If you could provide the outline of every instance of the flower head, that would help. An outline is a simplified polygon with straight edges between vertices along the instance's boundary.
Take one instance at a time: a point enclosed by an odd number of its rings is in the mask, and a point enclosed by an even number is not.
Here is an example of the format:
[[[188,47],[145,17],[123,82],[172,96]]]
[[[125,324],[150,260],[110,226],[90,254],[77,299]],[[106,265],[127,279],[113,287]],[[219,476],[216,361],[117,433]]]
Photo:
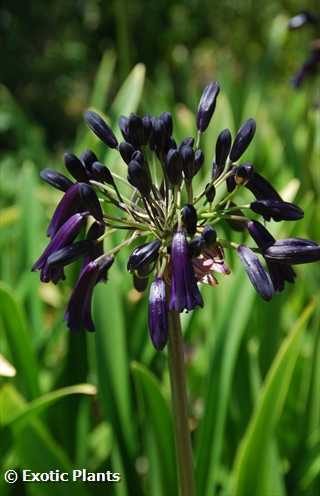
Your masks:
[[[64,315],[70,330],[94,330],[91,309],[95,284],[107,281],[109,270],[119,252],[134,243],[128,257],[127,268],[133,279],[134,286],[140,293],[147,289],[150,280],[148,321],[151,340],[157,350],[163,349],[167,342],[169,317],[168,312],[191,311],[204,305],[200,290],[202,284],[217,285],[220,277],[231,273],[225,258],[230,250],[235,250],[252,284],[261,297],[268,301],[296,277],[292,265],[320,260],[320,246],[313,241],[296,238],[277,240],[256,218],[266,221],[300,220],[304,213],[296,204],[285,202],[268,180],[262,176],[255,165],[241,160],[255,135],[256,125],[254,119],[247,119],[233,138],[229,129],[220,131],[215,146],[215,155],[206,181],[196,190],[194,178],[198,173],[205,174],[206,158],[201,145],[201,138],[209,124],[217,104],[220,88],[217,82],[212,82],[205,89],[201,97],[196,117],[197,135],[184,137],[179,143],[174,137],[172,113],[164,112],[158,116],[132,114],[119,117],[119,127],[124,139],[119,145],[115,133],[99,114],[91,110],[84,115],[89,127],[100,140],[120,156],[126,171],[121,178],[97,158],[93,150],[85,150],[79,157],[69,152],[64,155],[65,168],[73,179],[47,169],[41,173],[41,178],[64,193],[48,226],[49,244],[32,268],[39,271],[42,282],[57,281],[65,278],[64,269],[75,260],[82,260],[80,273]],[[234,230],[243,231],[243,241],[240,246],[231,239],[230,229],[225,229],[226,222]],[[252,197],[249,204],[236,199],[240,189],[246,189],[246,194]],[[244,241],[247,230],[257,246],[249,248]],[[107,250],[103,241],[107,237],[119,243]]]

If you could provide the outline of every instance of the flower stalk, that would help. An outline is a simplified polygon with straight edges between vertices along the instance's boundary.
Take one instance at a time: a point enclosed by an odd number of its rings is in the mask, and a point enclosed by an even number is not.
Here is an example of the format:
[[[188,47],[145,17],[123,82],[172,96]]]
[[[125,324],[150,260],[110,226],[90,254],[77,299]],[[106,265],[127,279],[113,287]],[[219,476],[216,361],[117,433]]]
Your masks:
[[[172,409],[174,426],[176,453],[177,465],[179,481],[180,496],[195,496],[195,485],[190,432],[188,422],[188,405],[184,362],[183,343],[181,330],[180,313],[170,309],[169,314],[168,356],[170,376],[172,404]]]

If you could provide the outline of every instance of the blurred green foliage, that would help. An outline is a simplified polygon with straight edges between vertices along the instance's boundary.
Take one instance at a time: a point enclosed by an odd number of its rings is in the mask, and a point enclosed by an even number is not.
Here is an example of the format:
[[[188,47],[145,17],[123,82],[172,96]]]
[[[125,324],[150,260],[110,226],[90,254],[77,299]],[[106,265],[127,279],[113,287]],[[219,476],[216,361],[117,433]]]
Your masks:
[[[0,10],[1,31],[5,34],[2,50],[2,83],[0,90],[0,141],[2,145],[0,171],[0,353],[16,370],[15,377],[0,376],[0,470],[29,468],[37,472],[58,468],[69,472],[74,467],[121,472],[123,482],[106,487],[109,495],[177,496],[166,352],[157,354],[150,344],[146,321],[147,299],[132,292],[130,275],[123,272],[125,258],[119,258],[112,269],[109,284],[98,287],[95,296],[96,334],[70,335],[63,321],[63,310],[77,273],[70,269],[63,285],[42,285],[30,268],[45,244],[45,227],[60,194],[40,183],[38,171],[45,166],[61,169],[62,145],[78,152],[89,146],[120,174],[125,172],[112,150],[108,152],[81,124],[81,112],[92,105],[115,124],[121,113],[173,111],[175,133],[179,138],[194,132],[194,113],[204,82],[218,78],[222,87],[215,116],[202,141],[207,161],[201,180],[209,173],[215,140],[220,130],[228,126],[234,132],[247,116],[257,119],[257,135],[245,156],[289,198],[295,198],[305,210],[305,220],[280,227],[271,223],[271,230],[279,236],[296,235],[320,240],[320,114],[312,108],[311,85],[296,93],[288,82],[308,47],[308,33],[286,33],[286,18],[301,8],[300,2],[168,1],[155,2],[118,0],[112,3],[89,0],[85,2],[7,2]],[[269,303],[259,300],[235,257],[227,255],[233,274],[220,280],[218,288],[203,288],[205,308],[183,316],[197,486],[199,496],[318,496],[320,489],[320,401],[319,266],[299,267],[297,283]],[[6,485],[0,477],[0,495],[69,494],[107,494],[104,484],[48,485]]]

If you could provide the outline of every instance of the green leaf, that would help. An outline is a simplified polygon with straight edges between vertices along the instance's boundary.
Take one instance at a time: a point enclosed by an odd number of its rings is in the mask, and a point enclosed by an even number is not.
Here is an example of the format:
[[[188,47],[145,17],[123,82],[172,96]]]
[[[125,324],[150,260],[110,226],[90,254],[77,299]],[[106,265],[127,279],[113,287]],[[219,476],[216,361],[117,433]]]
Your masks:
[[[22,385],[28,398],[33,398],[37,396],[39,392],[38,379],[38,366],[31,341],[31,336],[27,328],[24,314],[22,309],[15,299],[11,290],[1,282],[0,285],[0,315],[8,344],[12,358],[12,362],[17,372],[16,377],[17,382]]]
[[[101,61],[95,78],[94,85],[91,96],[90,101],[90,106],[95,107],[98,109],[102,109],[105,107],[107,98],[111,85],[114,72],[115,63],[116,59],[114,52],[109,50],[104,53]]]
[[[159,382],[153,374],[146,368],[137,362],[133,362],[131,366],[133,375],[137,388],[141,393],[141,397],[144,405],[144,416],[152,433],[156,446],[158,457],[158,464],[161,471],[161,479],[163,482],[163,494],[175,496],[178,492],[176,475],[174,437],[172,419],[168,405],[161,391]]]
[[[256,408],[245,435],[238,450],[233,472],[233,486],[232,495],[237,496],[245,496],[252,494],[266,496],[259,491],[261,478],[269,463],[268,450],[278,422],[282,412],[295,364],[299,354],[301,337],[305,328],[306,324],[314,309],[315,303],[311,303],[304,311],[296,323],[291,333],[284,341],[268,373]]]
[[[204,415],[200,424],[196,447],[196,478],[199,494],[212,494],[212,489],[217,475],[216,471],[218,466],[221,454],[228,404],[230,396],[233,373],[241,340],[245,331],[250,314],[251,307],[255,294],[242,270],[235,276],[236,280],[230,282],[231,289],[218,306],[219,311],[216,315],[212,331],[214,342],[208,360],[210,365],[207,375],[204,405]],[[237,308],[241,308],[241,312],[234,311]],[[226,280],[224,284],[229,284]]]

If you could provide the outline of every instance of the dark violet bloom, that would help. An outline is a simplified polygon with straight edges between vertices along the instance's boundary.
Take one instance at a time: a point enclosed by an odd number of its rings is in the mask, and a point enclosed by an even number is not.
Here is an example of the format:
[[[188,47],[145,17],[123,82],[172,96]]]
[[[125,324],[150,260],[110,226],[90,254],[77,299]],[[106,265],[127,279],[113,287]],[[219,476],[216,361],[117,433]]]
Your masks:
[[[139,147],[143,144],[144,140],[144,129],[143,125],[142,118],[137,115],[133,113],[131,113],[128,120],[127,125],[127,140],[135,147]]]
[[[143,130],[144,137],[143,142],[144,145],[147,145],[149,141],[152,130],[152,120],[150,115],[147,115],[142,118]]]
[[[237,250],[238,254],[248,276],[252,284],[258,293],[267,301],[271,300],[274,292],[273,284],[269,275],[263,267],[258,258],[252,250],[244,245],[240,245]]]
[[[53,237],[59,228],[69,217],[78,212],[88,211],[95,218],[101,222],[103,218],[101,207],[95,192],[90,185],[83,183],[78,183],[70,187],[64,195],[57,206],[50,223],[47,232],[48,236]]]
[[[195,151],[194,158],[194,162],[193,175],[195,175],[198,173],[202,166],[204,162],[204,155],[202,151],[203,150],[198,149]]]
[[[54,252],[48,257],[47,262],[47,267],[50,269],[59,267],[63,267],[72,263],[77,260],[83,256],[88,255],[92,249],[94,242],[87,240],[83,240],[70,244]]]
[[[254,119],[250,118],[242,125],[237,134],[232,145],[230,153],[230,160],[235,163],[242,155],[246,150],[250,144],[254,136],[256,129],[256,123]]]
[[[304,214],[303,210],[299,207],[291,203],[282,201],[274,200],[257,200],[250,203],[250,208],[256,213],[262,215],[265,220],[269,221],[271,218],[276,221],[287,220],[297,220],[303,218]]]
[[[66,192],[73,184],[66,176],[50,169],[45,169],[40,172],[40,177],[46,182],[57,189],[62,190],[60,191]]]
[[[164,279],[157,277],[150,287],[148,314],[148,321],[150,336],[154,347],[158,350],[162,350],[167,343],[168,335],[168,311],[166,299],[166,289]]]
[[[48,282],[51,280],[55,283],[64,278],[63,268],[59,266],[55,267],[49,267],[47,263],[49,257],[62,248],[72,243],[84,225],[86,220],[87,214],[81,213],[77,213],[73,215],[59,228],[54,237],[50,242],[40,257],[35,263],[32,268],[32,271],[41,270],[40,278],[42,282]]]
[[[226,163],[227,158],[229,154],[231,148],[232,138],[231,133],[229,129],[224,129],[219,135],[217,139],[215,151],[215,160],[212,167],[212,179],[214,180],[218,178],[222,173]]]
[[[211,184],[209,182],[206,186],[205,190],[205,194],[206,198],[209,203],[212,203],[215,197],[216,193],[216,189],[214,185],[215,184]]]
[[[183,207],[182,212],[182,220],[187,232],[190,236],[192,236],[196,233],[197,227],[197,220],[198,222],[197,212],[194,206],[190,204],[188,204]]]
[[[196,236],[190,241],[188,246],[189,248],[189,255],[191,258],[199,256],[204,248],[205,248],[205,241],[203,237],[204,236]]]
[[[187,145],[185,145],[180,149],[180,153],[182,158],[184,176],[186,180],[191,181],[194,175],[194,167],[195,153],[192,147]]]
[[[282,262],[288,264],[301,264],[314,262],[320,260],[320,245],[310,240],[299,238],[289,238],[276,241],[274,244],[265,250],[265,256],[267,260]]]
[[[251,191],[254,195],[256,199],[261,200],[275,200],[282,201],[281,197],[269,182],[264,177],[254,171],[245,185],[245,187]]]
[[[91,309],[93,290],[103,273],[105,277],[107,272],[113,263],[114,257],[105,255],[105,257],[89,262],[82,270],[79,277],[68,304],[64,317],[70,330],[73,331],[82,331],[80,330],[94,331],[95,329],[91,314]]]
[[[159,240],[157,240],[144,244],[138,247],[133,251],[129,257],[127,267],[128,271],[132,271],[136,270],[140,267],[155,261],[157,259],[161,243]]]
[[[181,313],[184,310],[191,310],[198,306],[203,306],[203,302],[201,294],[198,288],[193,269],[191,259],[189,255],[189,249],[185,234],[183,231],[179,230],[173,236],[171,248],[171,263],[172,275],[170,299],[170,309]]]
[[[146,289],[148,285],[148,276],[144,277],[139,276],[138,274],[134,273],[133,276],[133,283],[135,290],[139,292],[139,293],[143,293]]]
[[[235,176],[235,180],[236,184],[241,185],[239,184],[244,184],[249,181],[252,177],[254,172],[254,168],[252,164],[249,163],[245,163],[240,165],[234,169]]]
[[[91,167],[94,162],[98,161],[98,159],[94,152],[92,150],[88,149],[81,153],[80,157],[79,157],[81,162],[82,162],[86,169],[89,174],[91,171]]]
[[[74,154],[67,152],[64,155],[64,160],[65,166],[68,171],[77,181],[82,182],[88,182],[88,177],[87,172],[83,164]]]
[[[198,109],[196,122],[198,131],[203,132],[207,129],[213,114],[216,106],[216,102],[220,89],[219,83],[215,81],[210,83],[204,90],[200,100]]]
[[[113,148],[117,148],[118,142],[112,130],[102,118],[95,112],[91,111],[87,111],[84,115],[85,120],[89,127],[98,138],[105,143],[108,147]]]
[[[289,264],[285,264],[281,262],[275,261],[265,258],[269,272],[275,291],[280,292],[284,289],[285,282],[293,283],[296,276],[295,272]],[[248,221],[248,230],[251,236],[254,240],[261,251],[263,256],[267,249],[273,245],[276,241],[269,231],[260,223],[256,221]]]

